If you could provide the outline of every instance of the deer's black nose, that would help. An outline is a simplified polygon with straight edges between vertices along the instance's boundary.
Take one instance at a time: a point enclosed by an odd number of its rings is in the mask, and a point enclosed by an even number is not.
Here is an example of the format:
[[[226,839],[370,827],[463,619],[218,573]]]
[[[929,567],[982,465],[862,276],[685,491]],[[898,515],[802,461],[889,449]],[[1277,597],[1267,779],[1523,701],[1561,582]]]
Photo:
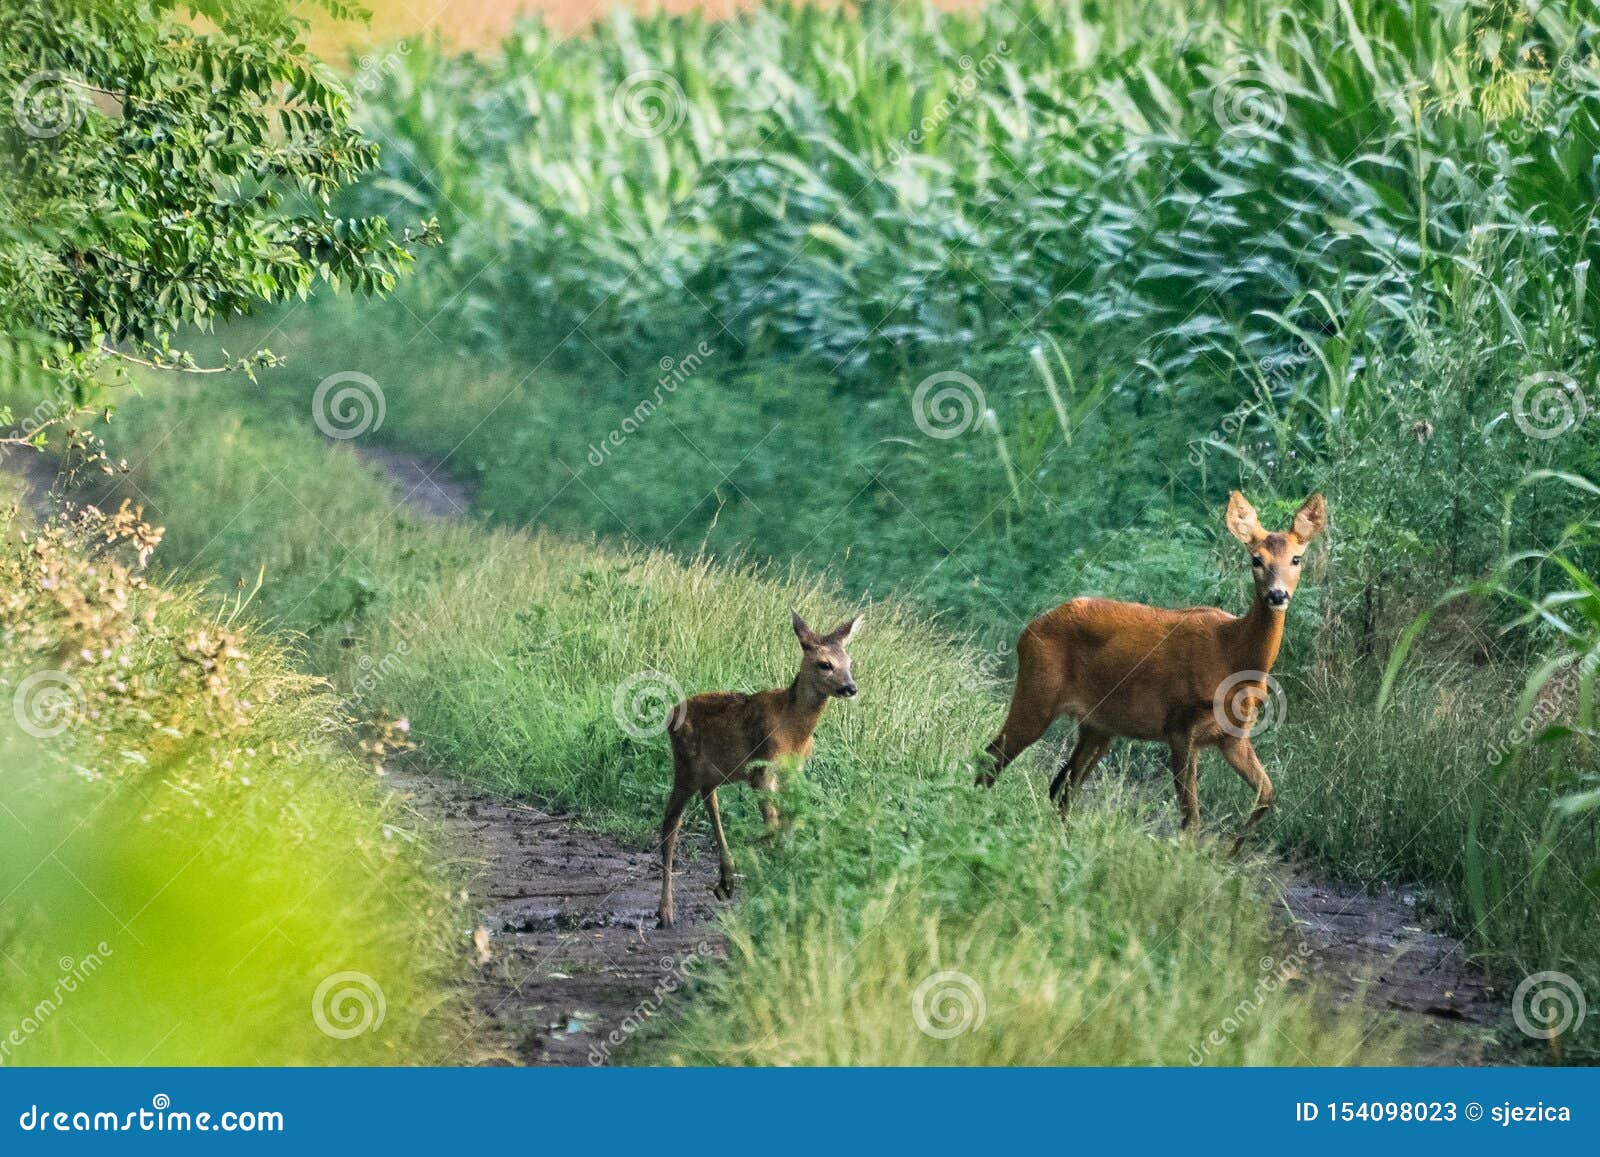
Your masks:
[[[858,692],[857,686],[852,682],[840,688],[838,694],[842,697],[850,698],[856,696]]]
[[[1288,591],[1275,589],[1267,591],[1266,600],[1269,606],[1276,607],[1286,606],[1290,600],[1290,596]]]

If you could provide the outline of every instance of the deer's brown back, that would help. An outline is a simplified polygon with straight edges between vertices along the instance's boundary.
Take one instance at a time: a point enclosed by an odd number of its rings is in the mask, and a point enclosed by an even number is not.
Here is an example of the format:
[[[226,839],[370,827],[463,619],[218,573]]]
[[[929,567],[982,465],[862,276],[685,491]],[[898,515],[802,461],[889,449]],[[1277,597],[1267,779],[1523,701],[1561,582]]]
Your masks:
[[[683,706],[682,725],[672,730],[674,748],[682,752],[700,779],[721,782],[747,778],[750,764],[768,763],[793,754],[808,755],[811,749],[810,731],[799,737],[786,725],[782,707],[785,691],[779,690],[748,694],[733,692],[711,692],[690,697]],[[701,787],[714,785],[703,781]]]

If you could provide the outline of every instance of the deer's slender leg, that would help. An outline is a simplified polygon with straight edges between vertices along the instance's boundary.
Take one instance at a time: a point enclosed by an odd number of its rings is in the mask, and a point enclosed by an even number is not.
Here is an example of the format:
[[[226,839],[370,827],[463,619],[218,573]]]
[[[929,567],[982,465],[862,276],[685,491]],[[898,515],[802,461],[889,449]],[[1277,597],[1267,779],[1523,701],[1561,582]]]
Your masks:
[[[692,787],[681,775],[676,778],[667,803],[661,829],[662,869],[662,886],[658,914],[658,925],[663,928],[671,928],[675,919],[672,880],[674,853],[685,809],[693,793]]]
[[[1271,807],[1275,794],[1273,784],[1248,739],[1234,738],[1222,745],[1221,750],[1224,757],[1234,769],[1256,792],[1255,804],[1251,814],[1243,826],[1230,854],[1237,855],[1251,829]]]
[[[1059,713],[1056,708],[1061,676],[1052,667],[1044,650],[1044,644],[1031,627],[1018,640],[1018,672],[1008,713],[999,733],[986,749],[989,767],[980,772],[976,781],[979,786],[992,786],[1007,765],[1042,736]]]
[[[776,776],[768,769],[751,777],[750,784],[766,828],[769,833],[777,832],[779,824],[779,817],[773,798],[778,786]]]
[[[1198,825],[1200,818],[1198,798],[1198,769],[1200,749],[1191,735],[1185,734],[1171,739],[1171,764],[1178,805],[1182,814],[1182,829],[1187,830]]]
[[[992,786],[1006,766],[1042,736],[1054,719],[1051,710],[1026,693],[1019,675],[1019,682],[1006,718],[998,735],[986,748],[986,756],[990,761],[990,767],[979,774],[976,782],[983,787]]]
[[[1057,802],[1064,815],[1070,810],[1071,797],[1110,747],[1111,735],[1080,724],[1077,740],[1069,757],[1063,761],[1049,788],[1050,797]]]
[[[702,789],[701,795],[708,813],[711,819],[719,850],[720,864],[719,882],[713,893],[720,899],[728,899],[732,897],[734,889],[734,866],[720,816],[720,810],[715,788]]]

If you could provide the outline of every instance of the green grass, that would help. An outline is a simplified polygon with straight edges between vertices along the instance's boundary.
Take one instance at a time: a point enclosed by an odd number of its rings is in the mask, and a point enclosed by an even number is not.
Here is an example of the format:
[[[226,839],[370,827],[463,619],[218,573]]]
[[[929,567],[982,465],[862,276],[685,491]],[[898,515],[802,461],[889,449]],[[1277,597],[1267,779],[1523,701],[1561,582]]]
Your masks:
[[[1189,846],[1151,832],[1169,807],[1163,782],[1107,789],[1064,830],[1040,795],[1039,766],[987,794],[972,787],[970,759],[994,728],[1002,706],[981,655],[949,641],[898,602],[874,601],[853,652],[864,696],[824,718],[813,763],[784,789],[788,834],[765,841],[749,800],[729,800],[730,833],[746,878],[745,899],[729,920],[735,955],[672,1029],[651,1038],[633,1058],[693,1063],[1189,1063],[1192,1048],[1208,1063],[1363,1063],[1406,1056],[1402,1041],[1356,1012],[1333,1013],[1307,984],[1276,979],[1284,948],[1270,925],[1260,865],[1229,866],[1210,846]],[[580,810],[593,824],[645,843],[658,822],[670,769],[664,740],[635,738],[618,726],[612,699],[625,677],[646,669],[666,672],[687,691],[786,682],[798,654],[786,624],[790,604],[821,620],[848,607],[833,588],[800,574],[675,559],[660,552],[391,517],[392,489],[346,452],[327,448],[308,423],[194,406],[192,396],[164,388],[126,411],[118,452],[137,462],[172,428],[192,452],[156,455],[132,476],[156,506],[192,512],[168,550],[229,581],[269,568],[252,610],[284,625],[306,623],[306,660],[341,684],[364,669],[383,673],[370,702],[407,714],[425,757],[440,767]],[[938,972],[960,972],[984,994],[985,1027],[947,1040],[918,1031],[912,998]],[[1218,822],[1236,822],[1246,801],[1233,789]],[[297,506],[315,496],[315,520]]]
[[[414,817],[383,797],[372,771],[321,738],[341,710],[320,682],[295,671],[280,644],[192,585],[156,586],[125,567],[130,546],[95,519],[40,533],[0,515],[0,687],[8,706],[0,722],[0,754],[7,785],[0,821],[0,1010],[4,1065],[198,1064],[357,1065],[418,1063],[444,1057],[460,1032],[458,1011],[446,992],[463,956],[449,882],[433,868]]]

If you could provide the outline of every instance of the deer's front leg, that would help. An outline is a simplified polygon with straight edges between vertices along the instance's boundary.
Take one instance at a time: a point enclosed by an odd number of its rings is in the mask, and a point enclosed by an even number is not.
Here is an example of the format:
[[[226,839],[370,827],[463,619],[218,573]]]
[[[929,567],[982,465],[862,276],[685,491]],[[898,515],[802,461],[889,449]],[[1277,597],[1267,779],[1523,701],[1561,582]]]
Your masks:
[[[779,826],[779,816],[773,798],[778,788],[777,775],[769,765],[754,770],[750,781],[752,789],[755,793],[759,810],[769,834],[776,832]]]
[[[1182,828],[1186,830],[1198,827],[1200,811],[1198,800],[1198,770],[1200,747],[1191,733],[1171,738],[1171,764],[1176,796],[1182,816]]]

